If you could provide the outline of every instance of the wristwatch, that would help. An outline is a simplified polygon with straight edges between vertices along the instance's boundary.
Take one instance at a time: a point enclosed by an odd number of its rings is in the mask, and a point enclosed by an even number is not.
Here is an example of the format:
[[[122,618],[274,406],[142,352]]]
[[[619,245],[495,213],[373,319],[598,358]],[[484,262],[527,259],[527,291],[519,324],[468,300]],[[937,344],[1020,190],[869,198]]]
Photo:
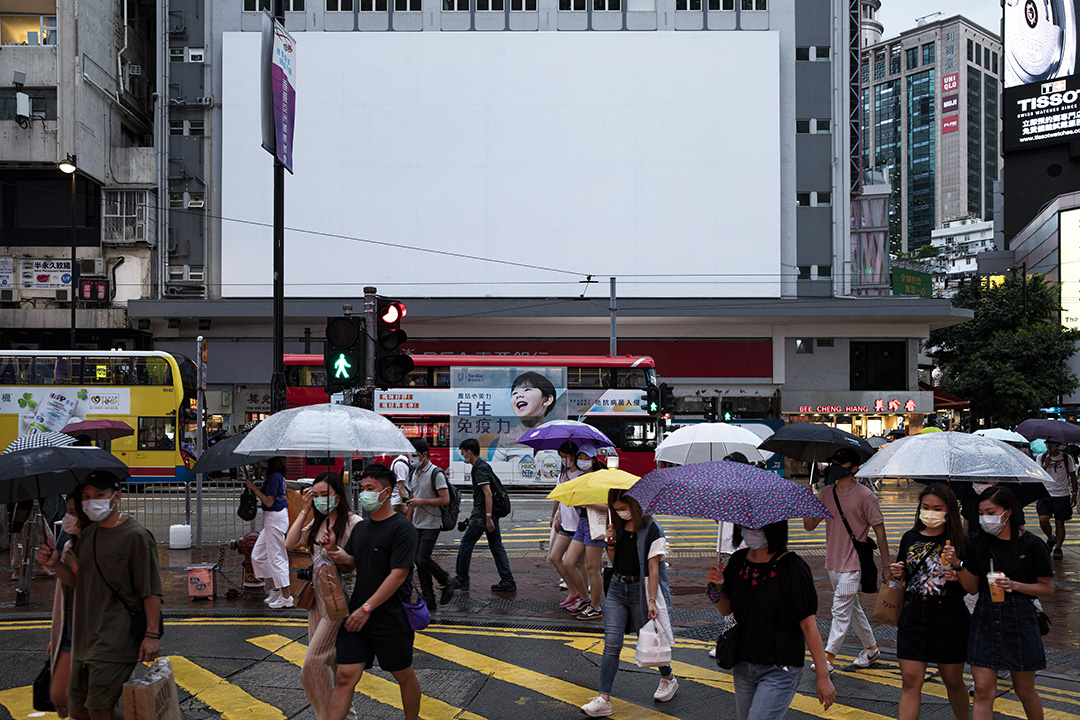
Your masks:
[[[954,570],[958,572],[964,569],[964,564],[962,560],[960,560],[958,565],[954,565],[952,566]]]
[[[365,612],[369,614],[373,612],[373,608],[370,604],[365,602],[361,607]]]

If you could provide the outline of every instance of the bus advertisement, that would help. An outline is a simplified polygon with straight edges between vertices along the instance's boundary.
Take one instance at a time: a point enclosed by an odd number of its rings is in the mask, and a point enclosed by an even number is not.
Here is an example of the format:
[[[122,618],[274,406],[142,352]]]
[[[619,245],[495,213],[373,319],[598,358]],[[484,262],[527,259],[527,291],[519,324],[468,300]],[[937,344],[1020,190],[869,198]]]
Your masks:
[[[489,461],[501,480],[508,485],[555,485],[559,474],[559,459],[555,450],[535,451],[516,442],[525,432],[553,419],[583,420],[604,432],[614,442],[621,469],[640,475],[655,467],[653,455],[657,440],[657,418],[646,409],[646,389],[657,384],[653,361],[649,357],[569,356],[474,356],[412,355],[416,366],[402,387],[375,392],[375,411],[393,420],[407,436],[424,438],[432,450],[432,461],[446,469],[452,481],[463,482],[468,472],[457,448],[465,438],[475,438],[481,446],[481,457]],[[286,355],[287,401],[290,407],[329,401],[322,387],[323,375],[322,355]]]

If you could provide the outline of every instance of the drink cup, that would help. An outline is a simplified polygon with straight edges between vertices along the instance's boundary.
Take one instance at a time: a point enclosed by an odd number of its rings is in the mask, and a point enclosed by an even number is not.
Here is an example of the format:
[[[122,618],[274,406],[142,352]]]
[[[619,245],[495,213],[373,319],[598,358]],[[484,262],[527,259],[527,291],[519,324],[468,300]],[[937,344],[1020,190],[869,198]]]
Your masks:
[[[1006,575],[1001,572],[991,572],[987,574],[987,580],[989,585],[990,595],[993,602],[1004,602],[1005,598],[1005,589],[996,585],[995,580],[999,578],[1005,579]]]

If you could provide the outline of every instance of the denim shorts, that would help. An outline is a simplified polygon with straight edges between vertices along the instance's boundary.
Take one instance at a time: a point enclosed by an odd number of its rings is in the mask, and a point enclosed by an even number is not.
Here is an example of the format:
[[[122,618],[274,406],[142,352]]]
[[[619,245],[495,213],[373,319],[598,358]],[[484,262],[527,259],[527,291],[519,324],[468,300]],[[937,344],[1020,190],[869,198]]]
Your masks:
[[[973,666],[1020,672],[1031,672],[1046,669],[1046,659],[1036,611],[1031,598],[1027,596],[1006,593],[1004,602],[997,603],[992,601],[988,592],[981,592],[971,619],[968,643],[967,661]]]
[[[606,540],[594,540],[591,536],[587,514],[583,512],[579,520],[578,526],[573,538],[574,541],[581,542],[587,546],[593,546],[606,547]]]

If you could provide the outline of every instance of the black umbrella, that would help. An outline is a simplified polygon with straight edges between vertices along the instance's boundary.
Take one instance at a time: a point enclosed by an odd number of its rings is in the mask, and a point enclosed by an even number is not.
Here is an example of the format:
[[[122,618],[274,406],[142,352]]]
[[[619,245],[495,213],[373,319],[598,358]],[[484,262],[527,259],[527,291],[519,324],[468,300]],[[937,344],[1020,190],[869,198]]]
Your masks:
[[[65,446],[33,448],[0,455],[0,503],[19,502],[69,493],[90,474],[97,471],[107,471],[121,481],[131,476],[128,467],[116,457],[102,449],[94,447]]]
[[[781,428],[759,445],[759,449],[781,454],[792,459],[808,463],[824,461],[841,449],[850,449],[858,454],[862,463],[875,453],[875,449],[863,439],[831,426],[815,423],[794,423]]]
[[[220,472],[272,457],[272,455],[258,456],[236,454],[235,449],[247,435],[239,434],[220,440],[208,448],[198,459],[191,471],[196,474]]]
[[[1080,442],[1080,426],[1059,420],[1039,419],[1029,419],[1020,423],[1014,430],[1029,440],[1040,439],[1054,441],[1060,444]]]

